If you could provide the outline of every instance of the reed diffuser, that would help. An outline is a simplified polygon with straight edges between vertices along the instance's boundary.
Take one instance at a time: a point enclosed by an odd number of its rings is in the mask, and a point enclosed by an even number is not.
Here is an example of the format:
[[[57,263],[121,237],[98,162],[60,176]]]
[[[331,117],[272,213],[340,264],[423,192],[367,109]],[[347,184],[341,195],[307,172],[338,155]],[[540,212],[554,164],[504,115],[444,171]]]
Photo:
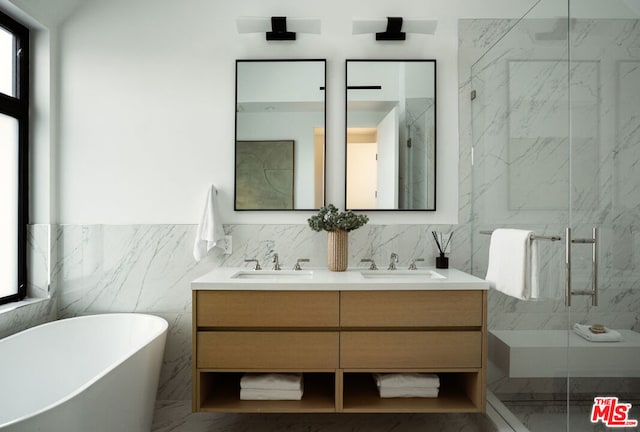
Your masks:
[[[446,269],[449,267],[448,258],[444,255],[449,245],[453,235],[453,232],[449,234],[445,242],[445,237],[441,232],[439,235],[435,231],[431,231],[433,236],[437,247],[439,251],[439,255],[436,259],[436,268],[442,269]]]

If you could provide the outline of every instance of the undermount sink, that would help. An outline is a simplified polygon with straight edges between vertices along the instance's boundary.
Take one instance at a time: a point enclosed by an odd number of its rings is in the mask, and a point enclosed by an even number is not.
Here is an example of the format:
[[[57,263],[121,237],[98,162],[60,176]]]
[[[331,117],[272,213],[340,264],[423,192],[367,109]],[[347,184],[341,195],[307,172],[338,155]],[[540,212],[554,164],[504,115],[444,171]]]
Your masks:
[[[360,272],[364,278],[371,279],[391,279],[395,278],[400,279],[425,280],[441,280],[446,279],[446,277],[432,270],[361,270]]]
[[[235,273],[229,278],[234,279],[251,279],[255,280],[264,279],[309,279],[313,277],[313,272],[309,270],[243,270]]]

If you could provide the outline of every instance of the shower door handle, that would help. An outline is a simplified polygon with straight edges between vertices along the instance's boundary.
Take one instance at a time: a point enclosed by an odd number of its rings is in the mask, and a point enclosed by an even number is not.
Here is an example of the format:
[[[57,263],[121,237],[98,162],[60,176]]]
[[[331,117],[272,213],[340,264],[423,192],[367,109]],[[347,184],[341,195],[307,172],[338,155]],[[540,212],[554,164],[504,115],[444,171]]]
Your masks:
[[[571,273],[571,253],[572,241],[571,228],[567,227],[565,231],[565,306],[570,307],[571,305],[572,286]]]
[[[572,239],[571,228],[566,227],[565,244],[566,249],[565,256],[565,305],[569,307],[571,306],[572,295],[586,295],[591,296],[592,306],[598,306],[598,259],[599,261],[598,249],[599,235],[597,226],[592,228],[592,238],[580,239]],[[576,291],[572,290],[571,263],[571,248],[573,244],[592,244],[592,290],[582,290]]]

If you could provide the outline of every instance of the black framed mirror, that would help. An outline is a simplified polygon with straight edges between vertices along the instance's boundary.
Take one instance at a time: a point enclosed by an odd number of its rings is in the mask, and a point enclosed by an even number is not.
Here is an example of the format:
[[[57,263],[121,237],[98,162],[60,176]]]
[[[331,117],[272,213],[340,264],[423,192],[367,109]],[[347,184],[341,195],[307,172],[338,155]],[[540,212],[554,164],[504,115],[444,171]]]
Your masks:
[[[236,60],[235,176],[234,210],[314,210],[323,206],[325,201],[325,176],[326,60],[322,59],[304,60]]]
[[[419,210],[436,211],[436,60],[346,60],[346,139],[345,208],[355,210]]]

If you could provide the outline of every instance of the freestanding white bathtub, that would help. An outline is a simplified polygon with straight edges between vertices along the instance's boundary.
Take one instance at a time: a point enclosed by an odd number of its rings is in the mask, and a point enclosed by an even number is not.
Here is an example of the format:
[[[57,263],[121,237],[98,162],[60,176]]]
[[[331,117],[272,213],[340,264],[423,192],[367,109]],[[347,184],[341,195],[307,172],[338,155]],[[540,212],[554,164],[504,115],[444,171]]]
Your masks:
[[[0,340],[0,432],[150,432],[152,419],[168,324],[164,319],[155,316],[140,314],[107,314],[80,317],[51,322]]]

